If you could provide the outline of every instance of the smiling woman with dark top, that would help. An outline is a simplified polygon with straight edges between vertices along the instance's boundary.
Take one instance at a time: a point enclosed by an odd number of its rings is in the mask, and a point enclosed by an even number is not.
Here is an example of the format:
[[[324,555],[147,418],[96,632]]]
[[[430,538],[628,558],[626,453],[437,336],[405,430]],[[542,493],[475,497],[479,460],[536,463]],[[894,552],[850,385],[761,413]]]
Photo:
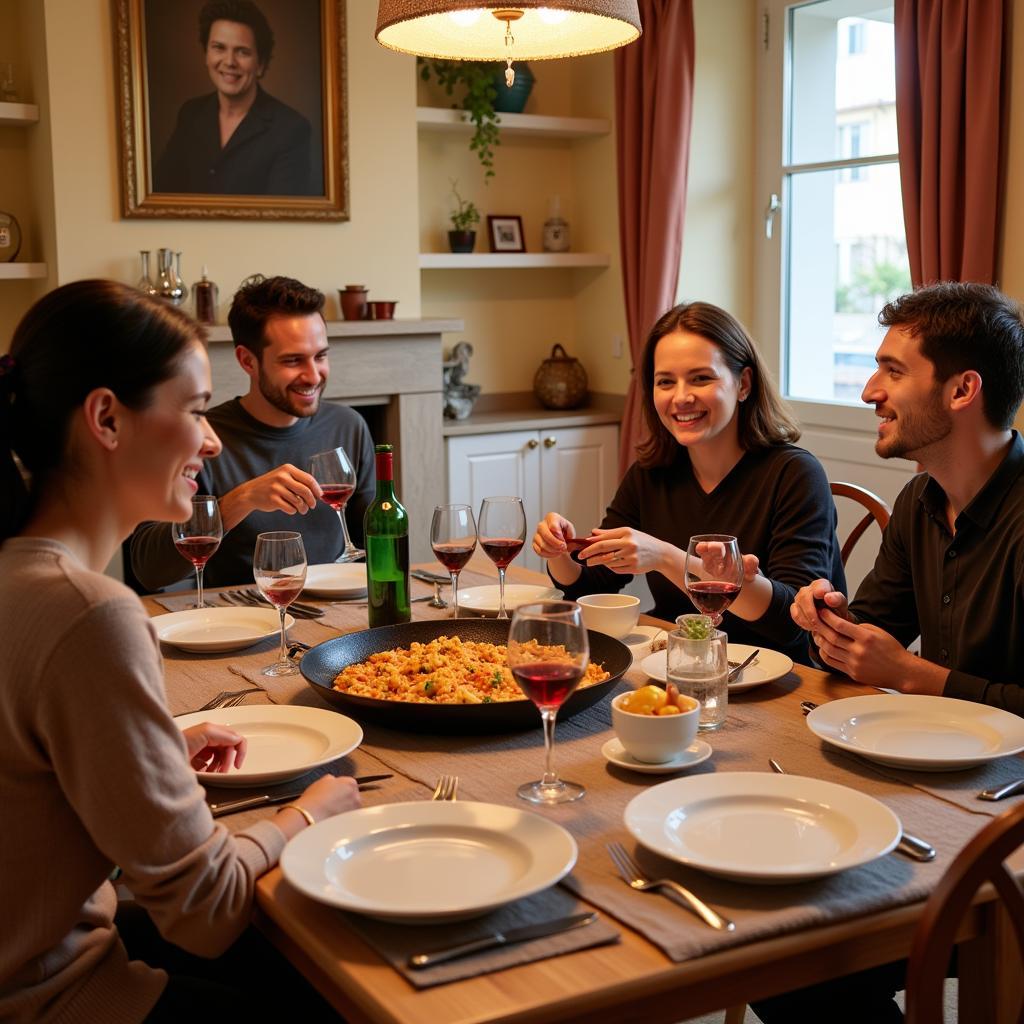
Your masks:
[[[573,556],[565,542],[577,535],[576,526],[558,512],[549,512],[537,527],[532,543],[536,553],[548,560],[548,573],[568,597],[621,590],[636,573],[645,573],[655,604],[651,614],[668,620],[695,609],[682,589],[686,548],[691,536],[710,533],[735,535],[744,554],[744,584],[721,624],[732,641],[770,646],[802,661],[807,659],[806,642],[788,615],[794,593],[825,568],[832,579],[844,579],[836,533],[836,514],[825,472],[812,454],[794,445],[800,433],[786,411],[747,332],[729,313],[709,303],[689,303],[674,307],[657,322],[649,335],[641,361],[645,420],[650,435],[622,481],[593,540]]]

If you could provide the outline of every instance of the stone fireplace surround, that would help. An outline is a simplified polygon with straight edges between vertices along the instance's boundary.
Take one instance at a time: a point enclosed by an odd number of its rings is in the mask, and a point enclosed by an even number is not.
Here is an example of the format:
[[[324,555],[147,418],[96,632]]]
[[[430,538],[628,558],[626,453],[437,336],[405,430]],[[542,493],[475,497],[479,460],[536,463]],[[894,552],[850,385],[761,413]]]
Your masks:
[[[331,370],[324,397],[356,407],[377,407],[381,414],[368,416],[376,441],[395,445],[396,490],[410,517],[410,559],[422,561],[432,558],[429,540],[430,521],[434,507],[446,501],[442,390],[442,333],[462,331],[464,322],[454,319],[326,322],[330,350]],[[248,391],[248,379],[236,361],[228,326],[208,327],[213,393],[212,406]]]

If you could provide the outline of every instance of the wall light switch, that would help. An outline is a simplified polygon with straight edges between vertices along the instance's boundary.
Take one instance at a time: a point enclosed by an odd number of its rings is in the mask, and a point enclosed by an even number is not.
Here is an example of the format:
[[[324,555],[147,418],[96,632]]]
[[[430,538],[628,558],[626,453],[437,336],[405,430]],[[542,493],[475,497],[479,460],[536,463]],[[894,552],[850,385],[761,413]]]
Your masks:
[[[620,335],[615,335],[613,338],[612,353],[614,358],[620,359],[623,357],[624,347],[624,338]]]

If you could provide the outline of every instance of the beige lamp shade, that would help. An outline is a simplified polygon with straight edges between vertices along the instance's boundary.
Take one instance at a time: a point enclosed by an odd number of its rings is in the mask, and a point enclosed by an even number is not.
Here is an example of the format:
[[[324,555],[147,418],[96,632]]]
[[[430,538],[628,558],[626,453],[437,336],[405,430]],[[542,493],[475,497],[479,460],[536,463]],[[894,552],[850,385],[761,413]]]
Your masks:
[[[535,60],[583,55],[617,48],[638,39],[642,31],[636,0],[522,0],[513,3],[482,0],[379,0],[376,39],[383,47],[432,58],[462,60]],[[515,37],[511,53],[506,43],[506,24]]]

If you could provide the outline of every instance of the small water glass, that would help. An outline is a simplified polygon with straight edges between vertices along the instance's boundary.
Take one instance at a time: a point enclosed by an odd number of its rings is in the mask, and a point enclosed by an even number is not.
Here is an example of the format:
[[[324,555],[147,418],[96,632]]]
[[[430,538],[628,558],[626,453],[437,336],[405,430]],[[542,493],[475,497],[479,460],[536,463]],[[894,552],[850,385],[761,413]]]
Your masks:
[[[728,704],[728,665],[727,634],[717,629],[707,639],[696,639],[689,636],[680,628],[668,633],[667,668],[667,680],[675,684],[680,693],[698,701],[701,707],[698,730],[708,731],[720,728],[725,722]]]

